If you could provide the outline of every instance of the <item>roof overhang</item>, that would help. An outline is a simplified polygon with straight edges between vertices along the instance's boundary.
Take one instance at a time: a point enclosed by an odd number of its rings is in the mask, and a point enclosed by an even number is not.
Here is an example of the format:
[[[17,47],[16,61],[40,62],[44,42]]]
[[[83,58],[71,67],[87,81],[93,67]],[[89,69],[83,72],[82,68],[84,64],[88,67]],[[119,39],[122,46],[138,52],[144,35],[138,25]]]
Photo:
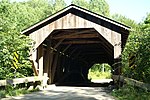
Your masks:
[[[92,12],[83,8],[80,7],[73,4],[69,5],[69,6],[54,14],[39,22],[28,28],[21,32],[23,34],[28,35],[33,32],[52,22],[55,21],[60,18],[64,16],[69,13],[70,13],[74,14],[83,18],[91,21],[97,24],[101,25],[110,29],[119,33],[126,33],[128,35],[130,29],[131,28],[127,26],[115,21],[111,19],[100,15]]]

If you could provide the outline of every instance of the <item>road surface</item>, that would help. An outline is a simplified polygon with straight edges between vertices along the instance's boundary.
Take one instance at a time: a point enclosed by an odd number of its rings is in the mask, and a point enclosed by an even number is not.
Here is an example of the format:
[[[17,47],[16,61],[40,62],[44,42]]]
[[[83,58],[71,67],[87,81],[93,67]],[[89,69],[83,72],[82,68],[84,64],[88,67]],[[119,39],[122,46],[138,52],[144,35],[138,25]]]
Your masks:
[[[5,98],[1,99],[3,100],[115,100],[110,94],[110,89],[107,87],[74,87],[60,86],[50,85],[49,87],[44,90],[37,92],[32,93],[30,94],[26,94],[21,96]]]

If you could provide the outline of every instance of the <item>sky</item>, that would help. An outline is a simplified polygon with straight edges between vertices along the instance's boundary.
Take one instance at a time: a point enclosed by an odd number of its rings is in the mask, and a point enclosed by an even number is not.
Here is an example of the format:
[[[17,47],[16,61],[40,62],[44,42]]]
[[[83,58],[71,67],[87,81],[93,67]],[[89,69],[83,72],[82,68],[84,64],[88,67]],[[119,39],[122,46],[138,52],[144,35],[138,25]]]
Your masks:
[[[122,14],[120,15],[126,16],[126,17],[136,21],[137,23],[138,21],[138,23],[143,21],[147,14],[148,13],[150,13],[150,0],[106,0],[106,1],[109,5],[110,9],[110,13],[113,14],[117,13],[118,14]],[[64,0],[67,4],[67,5],[71,4],[71,1],[73,0]],[[24,0],[13,0],[16,1],[26,1]]]
[[[106,0],[106,1],[109,5],[110,9],[110,13],[113,14],[118,13],[116,14],[120,14],[126,16],[126,17],[134,20],[139,23],[139,22],[143,21],[149,11],[150,14],[150,0]],[[71,0],[66,0],[64,1],[68,4],[67,5],[71,4]]]

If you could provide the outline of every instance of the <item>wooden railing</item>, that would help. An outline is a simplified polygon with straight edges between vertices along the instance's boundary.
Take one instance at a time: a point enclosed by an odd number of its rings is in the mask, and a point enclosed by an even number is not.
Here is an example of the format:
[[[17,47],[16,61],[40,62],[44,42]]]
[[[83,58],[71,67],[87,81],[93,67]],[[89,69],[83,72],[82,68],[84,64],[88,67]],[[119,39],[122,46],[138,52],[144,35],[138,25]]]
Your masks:
[[[42,86],[48,85],[47,84],[48,77],[44,76],[33,76],[31,77],[20,78],[12,79],[4,80],[0,80],[0,86],[14,85],[23,83],[36,82],[40,81]]]
[[[113,77],[112,77],[114,81],[118,81],[123,82],[129,85],[138,87],[146,90],[150,91],[150,84],[144,83],[133,79],[121,76],[117,75],[113,75]]]

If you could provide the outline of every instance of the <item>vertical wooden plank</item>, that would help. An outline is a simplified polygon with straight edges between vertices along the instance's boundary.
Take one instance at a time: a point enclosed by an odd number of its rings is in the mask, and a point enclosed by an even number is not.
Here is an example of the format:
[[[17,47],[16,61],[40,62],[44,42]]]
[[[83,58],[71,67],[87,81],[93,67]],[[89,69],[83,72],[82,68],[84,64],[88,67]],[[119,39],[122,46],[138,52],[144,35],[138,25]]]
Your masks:
[[[37,58],[37,49],[33,50],[34,49],[30,50],[31,57],[30,55],[30,60],[32,64],[32,68],[34,72],[34,75],[37,76],[38,76],[38,71],[37,73],[38,65],[38,64],[36,60]]]
[[[43,49],[43,45],[41,44],[38,48],[38,54],[39,66],[39,76],[43,76],[43,60],[44,62],[43,57],[43,52],[44,54]]]
[[[114,74],[119,75],[121,72],[121,63],[119,63],[121,60],[121,34],[115,32],[114,37],[114,63],[116,63],[116,66],[115,64],[114,69],[116,69],[114,73]]]
[[[74,15],[70,13],[69,16],[69,27],[74,28],[75,28],[75,23],[74,19],[75,19]]]
[[[52,82],[52,69],[53,57],[54,53],[50,53],[49,65],[48,70],[48,76],[49,78],[48,83],[51,84]]]
[[[51,48],[50,50],[51,44],[52,43],[48,43],[47,45],[46,52],[44,56],[44,73],[47,73],[48,76],[48,71],[50,63],[49,60],[50,62],[50,56],[51,56],[50,52]]]
[[[64,58],[63,59],[64,56],[59,55],[58,61],[57,64],[56,72],[54,73],[56,73],[56,77],[55,81],[58,82],[60,77],[64,74],[61,73],[63,73],[63,69],[62,71],[63,67],[63,62],[62,62]]]
[[[115,40],[114,45],[114,59],[120,58],[118,57],[121,56],[121,34],[117,33],[115,34],[114,35],[114,42]]]
[[[55,74],[58,61],[59,53],[60,52],[57,52],[54,57],[53,65],[52,66],[52,76],[51,80],[52,78],[52,84],[54,82],[54,78]]]
[[[114,47],[114,40],[115,42],[114,37],[114,33],[115,35],[114,31],[111,31],[111,42],[113,45]]]

